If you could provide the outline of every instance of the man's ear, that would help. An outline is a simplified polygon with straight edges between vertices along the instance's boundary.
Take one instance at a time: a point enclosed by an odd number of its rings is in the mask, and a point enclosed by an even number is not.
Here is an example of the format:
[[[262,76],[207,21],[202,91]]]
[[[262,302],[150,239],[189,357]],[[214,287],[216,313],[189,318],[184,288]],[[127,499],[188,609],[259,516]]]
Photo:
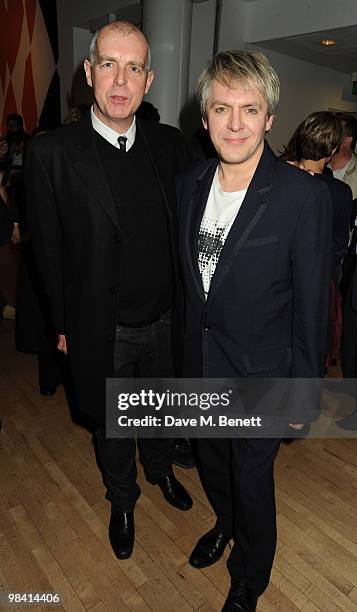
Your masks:
[[[155,76],[155,75],[154,71],[149,71],[147,75],[145,90],[145,94],[147,94],[151,86],[153,80]]]
[[[85,59],[84,64],[84,69],[86,77],[87,84],[91,87],[93,86],[92,83],[91,65],[88,59]]]
[[[208,123],[206,118],[204,117],[201,118],[202,122],[202,123],[205,129],[208,130]]]
[[[272,115],[266,120],[266,124],[265,131],[268,132],[271,130],[274,119],[274,115]]]

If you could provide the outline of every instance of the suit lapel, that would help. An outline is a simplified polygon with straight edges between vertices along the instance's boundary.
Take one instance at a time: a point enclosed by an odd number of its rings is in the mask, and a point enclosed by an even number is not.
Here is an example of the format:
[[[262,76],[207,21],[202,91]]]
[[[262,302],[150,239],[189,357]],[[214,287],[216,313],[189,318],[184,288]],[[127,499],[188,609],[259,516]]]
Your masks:
[[[187,214],[185,232],[185,246],[187,258],[196,289],[202,301],[205,301],[205,296],[198,264],[198,237],[201,222],[207,202],[213,179],[218,163],[218,159],[211,159],[201,172],[194,183],[187,209]]]
[[[267,143],[265,141],[263,153],[260,160],[243,202],[228,235],[221,253],[211,284],[208,298],[215,294],[232,265],[243,245],[260,219],[267,209],[269,202],[268,197],[272,187],[273,174],[275,165],[275,157]]]
[[[116,207],[97,146],[95,132],[91,123],[90,113],[87,113],[83,118],[78,126],[78,131],[77,138],[74,143],[73,154],[73,166],[88,189],[96,201],[102,208],[115,225],[119,228],[119,224]]]

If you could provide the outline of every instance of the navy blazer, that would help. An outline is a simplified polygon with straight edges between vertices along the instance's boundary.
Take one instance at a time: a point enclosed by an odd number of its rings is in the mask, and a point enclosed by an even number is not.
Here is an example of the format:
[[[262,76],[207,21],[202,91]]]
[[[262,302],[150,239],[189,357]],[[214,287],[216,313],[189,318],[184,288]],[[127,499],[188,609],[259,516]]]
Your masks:
[[[179,225],[179,247],[185,290],[185,324],[184,375],[192,377],[287,377],[308,378],[323,377],[327,341],[329,294],[332,248],[332,204],[330,195],[325,185],[307,173],[279,160],[265,142],[263,153],[242,205],[231,228],[220,256],[206,302],[198,265],[198,232],[217,165],[217,160],[202,161],[178,177]]]

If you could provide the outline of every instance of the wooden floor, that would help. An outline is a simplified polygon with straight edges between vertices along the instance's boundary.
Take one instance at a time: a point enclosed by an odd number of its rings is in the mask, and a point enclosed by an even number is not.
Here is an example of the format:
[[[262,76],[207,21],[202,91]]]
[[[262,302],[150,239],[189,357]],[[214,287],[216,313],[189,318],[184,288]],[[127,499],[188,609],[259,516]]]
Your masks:
[[[194,509],[185,513],[168,506],[157,488],[146,482],[139,467],[139,481],[142,491],[136,510],[136,541],[132,559],[119,562],[113,555],[107,536],[109,505],[104,498],[104,488],[95,462],[91,438],[88,431],[72,423],[62,389],[52,398],[43,398],[38,394],[36,357],[16,353],[13,347],[13,321],[5,321],[0,329],[0,413],[3,423],[0,439],[0,591],[58,593],[62,601],[60,607],[32,606],[32,610],[57,609],[73,612],[80,610],[123,612],[127,610],[144,611],[220,611],[228,589],[229,581],[224,559],[201,572],[188,565],[188,556],[198,536],[213,525],[214,520],[195,470],[176,469],[176,473],[194,497]],[[330,440],[297,441],[288,446],[283,445],[277,461],[276,474],[278,520],[278,547],[270,586],[259,602],[259,611],[357,611],[357,440]]]

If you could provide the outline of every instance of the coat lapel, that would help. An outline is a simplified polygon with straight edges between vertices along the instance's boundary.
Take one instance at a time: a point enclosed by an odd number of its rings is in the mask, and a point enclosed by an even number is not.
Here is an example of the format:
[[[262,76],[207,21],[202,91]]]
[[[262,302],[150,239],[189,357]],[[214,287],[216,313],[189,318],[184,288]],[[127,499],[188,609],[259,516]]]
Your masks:
[[[260,219],[267,209],[269,203],[268,196],[271,191],[275,164],[275,157],[267,143],[265,141],[263,153],[260,160],[243,202],[228,235],[223,248],[213,277],[211,283],[208,299],[215,294],[232,265],[243,245]]]
[[[119,224],[116,207],[100,156],[96,142],[95,132],[91,123],[90,113],[87,113],[83,118],[78,126],[77,138],[74,143],[73,154],[73,166],[95,199],[115,225],[119,228]]]

